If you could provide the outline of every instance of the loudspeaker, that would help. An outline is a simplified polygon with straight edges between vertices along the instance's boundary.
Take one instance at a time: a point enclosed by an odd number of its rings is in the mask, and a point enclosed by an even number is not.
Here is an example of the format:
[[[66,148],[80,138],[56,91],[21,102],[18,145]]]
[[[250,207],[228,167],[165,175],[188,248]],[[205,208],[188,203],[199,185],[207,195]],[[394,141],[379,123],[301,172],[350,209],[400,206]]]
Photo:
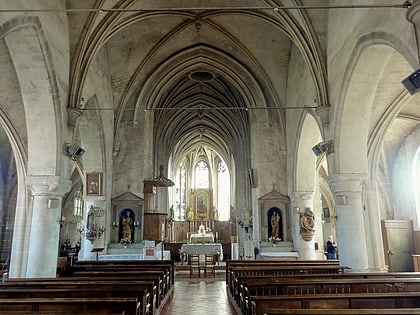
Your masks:
[[[333,152],[333,147],[332,140],[325,142],[321,142],[316,145],[312,148],[312,150],[316,156],[318,156],[326,152],[329,153]]]
[[[402,83],[406,88],[411,95],[415,94],[416,93],[420,90],[420,69],[418,69],[402,81]]]
[[[312,150],[316,156],[318,156],[325,152],[320,142],[319,144],[315,145],[312,149]]]
[[[85,152],[85,150],[78,146],[79,145],[73,144],[68,146],[68,152],[71,158],[76,158],[80,159],[81,157]]]

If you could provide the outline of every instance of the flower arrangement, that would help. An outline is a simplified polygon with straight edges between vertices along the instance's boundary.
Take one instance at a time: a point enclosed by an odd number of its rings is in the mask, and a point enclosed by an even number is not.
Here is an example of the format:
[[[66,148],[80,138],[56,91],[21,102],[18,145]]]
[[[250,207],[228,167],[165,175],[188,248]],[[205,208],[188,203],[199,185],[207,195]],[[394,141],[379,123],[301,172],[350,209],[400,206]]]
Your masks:
[[[120,245],[121,243],[124,247],[128,247],[129,244],[131,244],[131,240],[127,238],[122,238],[120,241]]]
[[[270,237],[269,240],[273,245],[274,246],[276,246],[277,243],[281,241],[282,241],[282,239],[276,236],[274,237]]]

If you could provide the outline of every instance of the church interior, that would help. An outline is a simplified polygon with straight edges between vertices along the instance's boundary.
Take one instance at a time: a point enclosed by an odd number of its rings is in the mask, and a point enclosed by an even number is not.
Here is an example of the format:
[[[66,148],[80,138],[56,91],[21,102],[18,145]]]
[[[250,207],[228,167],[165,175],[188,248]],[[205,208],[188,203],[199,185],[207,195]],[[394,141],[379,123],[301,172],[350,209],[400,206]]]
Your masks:
[[[0,260],[7,278],[48,278],[57,276],[57,262],[62,258],[69,264],[88,261],[166,260],[189,265],[194,254],[211,254],[219,261],[321,261],[331,257],[354,272],[420,272],[420,1],[380,0],[217,0],[213,1],[113,0],[17,0],[0,2],[0,159],[1,171]],[[329,256],[328,238],[334,239],[333,256]]]

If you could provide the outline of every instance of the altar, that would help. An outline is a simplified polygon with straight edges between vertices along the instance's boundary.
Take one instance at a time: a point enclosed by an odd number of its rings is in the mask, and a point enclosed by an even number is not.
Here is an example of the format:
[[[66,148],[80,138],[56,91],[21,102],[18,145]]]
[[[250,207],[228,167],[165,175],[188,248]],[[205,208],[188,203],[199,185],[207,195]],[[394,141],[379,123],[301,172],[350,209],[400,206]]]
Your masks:
[[[214,243],[214,235],[211,233],[205,233],[201,234],[197,233],[198,234],[191,234],[189,240],[189,242],[193,244],[202,243]]]
[[[203,225],[201,224],[197,233],[192,233],[190,234],[188,239],[189,243],[195,244],[200,243],[214,243],[214,234],[207,228]]]
[[[215,255],[219,254],[219,259],[223,261],[223,251],[222,244],[213,243],[209,243],[207,244],[183,244],[181,247],[181,252],[185,253],[188,255],[192,254],[203,255]]]

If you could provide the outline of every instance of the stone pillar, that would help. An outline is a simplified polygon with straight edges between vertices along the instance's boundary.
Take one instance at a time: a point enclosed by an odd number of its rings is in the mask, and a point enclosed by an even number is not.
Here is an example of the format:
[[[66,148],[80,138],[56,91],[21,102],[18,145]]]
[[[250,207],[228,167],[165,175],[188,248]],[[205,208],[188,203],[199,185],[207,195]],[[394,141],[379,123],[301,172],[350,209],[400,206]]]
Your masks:
[[[294,248],[298,251],[300,260],[315,260],[316,256],[314,242],[314,238],[308,239],[303,238],[300,232],[300,223],[301,217],[304,213],[306,208],[311,208],[313,203],[313,195],[314,195],[312,191],[297,191],[292,194],[292,212],[292,232],[294,243]]]
[[[368,252],[369,268],[373,270],[377,270],[382,271],[386,270],[385,263],[385,259],[382,235],[381,225],[380,208],[380,204],[378,194],[377,182],[369,182],[366,186],[366,201],[368,210],[365,214],[365,226],[367,233],[367,248]]]
[[[364,182],[368,174],[358,174],[350,173],[348,174],[335,174],[329,178],[330,185],[334,195],[335,205],[335,209],[337,217],[337,236],[339,259],[341,264],[352,268],[352,271],[366,271],[368,268],[367,244],[364,217],[364,208],[362,200],[362,193]]]
[[[47,277],[56,277],[57,260],[59,247],[60,224],[62,199],[63,195],[69,191],[71,187],[71,181],[64,179],[59,176],[27,176],[27,185],[32,194],[32,220],[29,238],[30,240],[28,255],[28,264],[26,274],[26,278]]]

